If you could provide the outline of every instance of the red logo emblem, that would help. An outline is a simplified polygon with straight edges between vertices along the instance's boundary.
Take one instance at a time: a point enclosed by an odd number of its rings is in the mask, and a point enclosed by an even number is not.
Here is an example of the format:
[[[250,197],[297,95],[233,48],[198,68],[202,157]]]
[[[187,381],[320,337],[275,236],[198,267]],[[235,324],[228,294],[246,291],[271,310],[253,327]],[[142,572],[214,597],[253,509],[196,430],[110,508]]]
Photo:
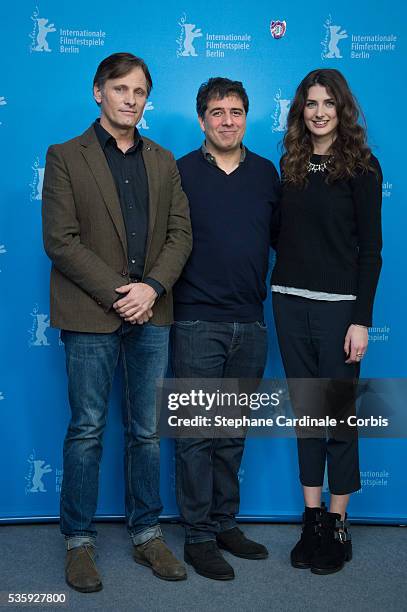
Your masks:
[[[282,38],[285,35],[286,31],[286,21],[282,21],[276,20],[278,21],[271,21],[270,26],[270,31],[273,38],[278,39]]]

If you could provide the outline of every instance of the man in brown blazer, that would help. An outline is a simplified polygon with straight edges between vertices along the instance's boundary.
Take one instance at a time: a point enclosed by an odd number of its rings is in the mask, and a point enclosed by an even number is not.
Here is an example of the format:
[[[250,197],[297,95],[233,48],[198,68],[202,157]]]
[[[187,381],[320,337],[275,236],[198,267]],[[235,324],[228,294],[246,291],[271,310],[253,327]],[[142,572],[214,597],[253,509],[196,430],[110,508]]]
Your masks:
[[[162,507],[159,494],[159,440],[157,434],[155,399],[156,379],[164,377],[167,365],[168,338],[172,317],[172,287],[179,276],[189,255],[192,243],[188,203],[182,188],[173,155],[150,140],[140,136],[136,128],[152,86],[151,76],[143,60],[129,53],[117,53],[101,61],[94,79],[94,97],[101,110],[100,118],[84,134],[61,145],[53,145],[48,149],[43,192],[43,229],[45,250],[52,261],[51,284],[51,324],[62,329],[61,336],[65,346],[70,405],[72,414],[64,444],[64,473],[61,494],[61,529],[67,543],[66,580],[72,588],[84,592],[101,590],[102,583],[95,564],[95,530],[92,521],[97,505],[99,468],[108,401],[115,369],[120,359],[123,368],[123,422],[125,430],[125,504],[127,527],[133,543],[135,561],[151,568],[157,577],[177,581],[186,577],[185,569],[165,544],[158,520]]]

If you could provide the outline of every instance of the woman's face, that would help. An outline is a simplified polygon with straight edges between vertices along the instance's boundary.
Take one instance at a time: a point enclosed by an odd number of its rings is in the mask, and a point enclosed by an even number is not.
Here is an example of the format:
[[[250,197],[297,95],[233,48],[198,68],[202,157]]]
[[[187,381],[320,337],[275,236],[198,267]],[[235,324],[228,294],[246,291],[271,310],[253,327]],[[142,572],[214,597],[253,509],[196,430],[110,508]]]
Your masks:
[[[338,123],[338,119],[335,100],[330,95],[324,87],[318,84],[310,87],[308,91],[308,95],[305,104],[303,115],[305,124],[312,136],[313,140],[316,139],[330,140],[332,143],[335,139]]]

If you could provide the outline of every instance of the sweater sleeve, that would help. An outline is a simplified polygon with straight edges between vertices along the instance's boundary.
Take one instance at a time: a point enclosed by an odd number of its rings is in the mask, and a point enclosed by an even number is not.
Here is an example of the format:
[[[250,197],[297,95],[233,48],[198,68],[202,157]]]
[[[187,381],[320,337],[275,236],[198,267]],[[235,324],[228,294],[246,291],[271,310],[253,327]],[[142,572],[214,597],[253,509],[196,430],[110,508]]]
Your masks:
[[[359,265],[357,299],[355,303],[353,318],[353,323],[370,327],[372,323],[373,304],[381,268],[382,262],[381,254],[382,244],[381,217],[382,189],[382,173],[378,160],[372,155],[371,162],[377,172],[371,171],[359,174],[351,181],[352,185],[353,197],[358,236],[358,261]]]
[[[271,169],[272,175],[273,192],[272,213],[272,219],[270,233],[270,246],[276,251],[278,239],[280,231],[281,221],[281,209],[280,205],[281,197],[281,184],[279,176],[277,171],[273,164]]]

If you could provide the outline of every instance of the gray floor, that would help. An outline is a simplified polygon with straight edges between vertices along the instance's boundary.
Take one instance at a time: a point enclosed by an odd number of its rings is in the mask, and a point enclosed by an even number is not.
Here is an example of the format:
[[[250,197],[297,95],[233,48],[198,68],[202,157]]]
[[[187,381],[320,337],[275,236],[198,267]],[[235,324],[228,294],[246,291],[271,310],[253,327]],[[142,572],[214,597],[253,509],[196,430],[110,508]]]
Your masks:
[[[66,593],[68,602],[65,606],[34,606],[38,610],[86,610],[156,612],[188,611],[199,612],[255,612],[264,610],[345,612],[350,611],[407,611],[407,529],[398,527],[353,526],[354,558],[341,572],[327,576],[317,576],[306,570],[295,570],[289,565],[288,554],[299,533],[298,525],[255,524],[243,525],[246,534],[268,545],[270,556],[266,561],[251,561],[225,555],[235,568],[236,576],[234,581],[224,582],[212,581],[199,576],[189,567],[187,580],[176,583],[165,582],[153,576],[150,570],[134,563],[131,556],[131,547],[124,526],[116,523],[98,524],[98,566],[103,576],[104,588],[100,593],[81,594],[69,589],[64,582],[64,549],[57,525],[20,525],[0,527],[0,591],[3,597],[8,592],[43,593]],[[180,527],[170,524],[163,524],[166,540],[178,556],[182,557],[183,535]]]

